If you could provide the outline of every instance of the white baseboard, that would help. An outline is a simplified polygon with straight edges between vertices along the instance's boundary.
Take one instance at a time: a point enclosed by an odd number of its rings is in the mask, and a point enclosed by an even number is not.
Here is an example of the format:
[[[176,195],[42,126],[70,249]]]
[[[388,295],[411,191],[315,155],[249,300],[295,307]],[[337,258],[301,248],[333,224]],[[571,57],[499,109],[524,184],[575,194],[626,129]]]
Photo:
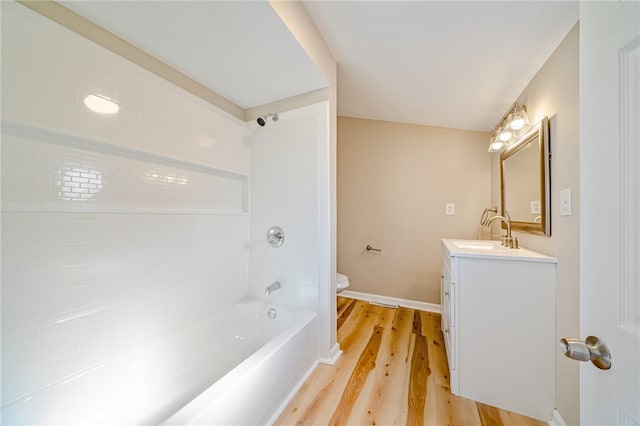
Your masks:
[[[552,419],[548,422],[550,426],[567,426],[567,424],[562,417],[557,409],[554,409]]]
[[[396,305],[408,308],[431,312],[441,313],[441,305],[436,304],[392,297],[359,292],[346,290],[338,294],[340,296],[386,305]]]
[[[319,363],[317,360],[309,369],[278,407],[273,414],[265,424],[267,426],[272,426],[284,411],[286,408],[296,395],[300,389],[315,370]]]
[[[336,343],[331,349],[329,358],[323,358],[319,359],[319,362],[324,364],[333,365],[334,365],[341,356],[343,352],[341,351],[339,343]]]

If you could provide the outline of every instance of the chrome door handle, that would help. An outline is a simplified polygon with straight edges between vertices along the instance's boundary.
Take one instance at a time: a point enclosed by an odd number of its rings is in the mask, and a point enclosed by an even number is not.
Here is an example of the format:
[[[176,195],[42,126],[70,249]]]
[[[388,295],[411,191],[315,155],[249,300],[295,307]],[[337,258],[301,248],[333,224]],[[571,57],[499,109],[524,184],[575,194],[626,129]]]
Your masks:
[[[564,355],[569,358],[585,362],[590,361],[599,369],[607,370],[611,368],[611,356],[608,346],[601,340],[594,336],[588,336],[583,343],[582,340],[575,338],[564,338],[560,340],[560,347]]]

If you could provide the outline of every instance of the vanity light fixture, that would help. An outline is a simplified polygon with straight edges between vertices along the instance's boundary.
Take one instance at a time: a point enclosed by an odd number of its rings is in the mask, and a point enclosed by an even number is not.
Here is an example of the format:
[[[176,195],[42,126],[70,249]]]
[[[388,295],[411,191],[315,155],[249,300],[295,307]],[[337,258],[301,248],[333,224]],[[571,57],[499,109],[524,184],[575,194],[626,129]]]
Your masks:
[[[112,100],[106,97],[97,95],[89,94],[84,99],[84,103],[87,108],[94,112],[102,114],[106,114],[110,115],[117,114],[119,110],[119,105]]]
[[[496,125],[491,133],[489,152],[499,152],[518,139],[522,135],[532,128],[526,112],[526,107],[516,101],[503,116]]]

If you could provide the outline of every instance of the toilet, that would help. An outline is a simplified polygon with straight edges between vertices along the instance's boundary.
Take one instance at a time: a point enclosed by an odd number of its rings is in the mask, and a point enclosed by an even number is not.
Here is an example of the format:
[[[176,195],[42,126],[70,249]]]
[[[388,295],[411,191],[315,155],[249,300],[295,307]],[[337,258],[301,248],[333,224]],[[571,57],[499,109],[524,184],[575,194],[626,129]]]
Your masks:
[[[336,275],[336,292],[339,293],[349,287],[349,280],[347,276],[341,273],[337,272]]]

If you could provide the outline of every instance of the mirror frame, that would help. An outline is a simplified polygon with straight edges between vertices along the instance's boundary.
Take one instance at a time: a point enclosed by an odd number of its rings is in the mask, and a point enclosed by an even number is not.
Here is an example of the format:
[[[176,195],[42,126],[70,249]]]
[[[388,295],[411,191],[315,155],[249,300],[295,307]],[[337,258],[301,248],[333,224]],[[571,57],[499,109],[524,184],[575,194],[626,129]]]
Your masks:
[[[538,157],[539,161],[540,181],[539,179],[541,210],[541,219],[540,223],[534,222],[511,221],[511,229],[518,231],[540,235],[551,236],[550,179],[550,164],[551,160],[549,134],[549,119],[545,116],[542,120],[500,154],[501,209],[501,215],[508,218],[508,211],[505,204],[505,161],[510,157],[516,153],[534,139],[538,140],[539,152]]]

